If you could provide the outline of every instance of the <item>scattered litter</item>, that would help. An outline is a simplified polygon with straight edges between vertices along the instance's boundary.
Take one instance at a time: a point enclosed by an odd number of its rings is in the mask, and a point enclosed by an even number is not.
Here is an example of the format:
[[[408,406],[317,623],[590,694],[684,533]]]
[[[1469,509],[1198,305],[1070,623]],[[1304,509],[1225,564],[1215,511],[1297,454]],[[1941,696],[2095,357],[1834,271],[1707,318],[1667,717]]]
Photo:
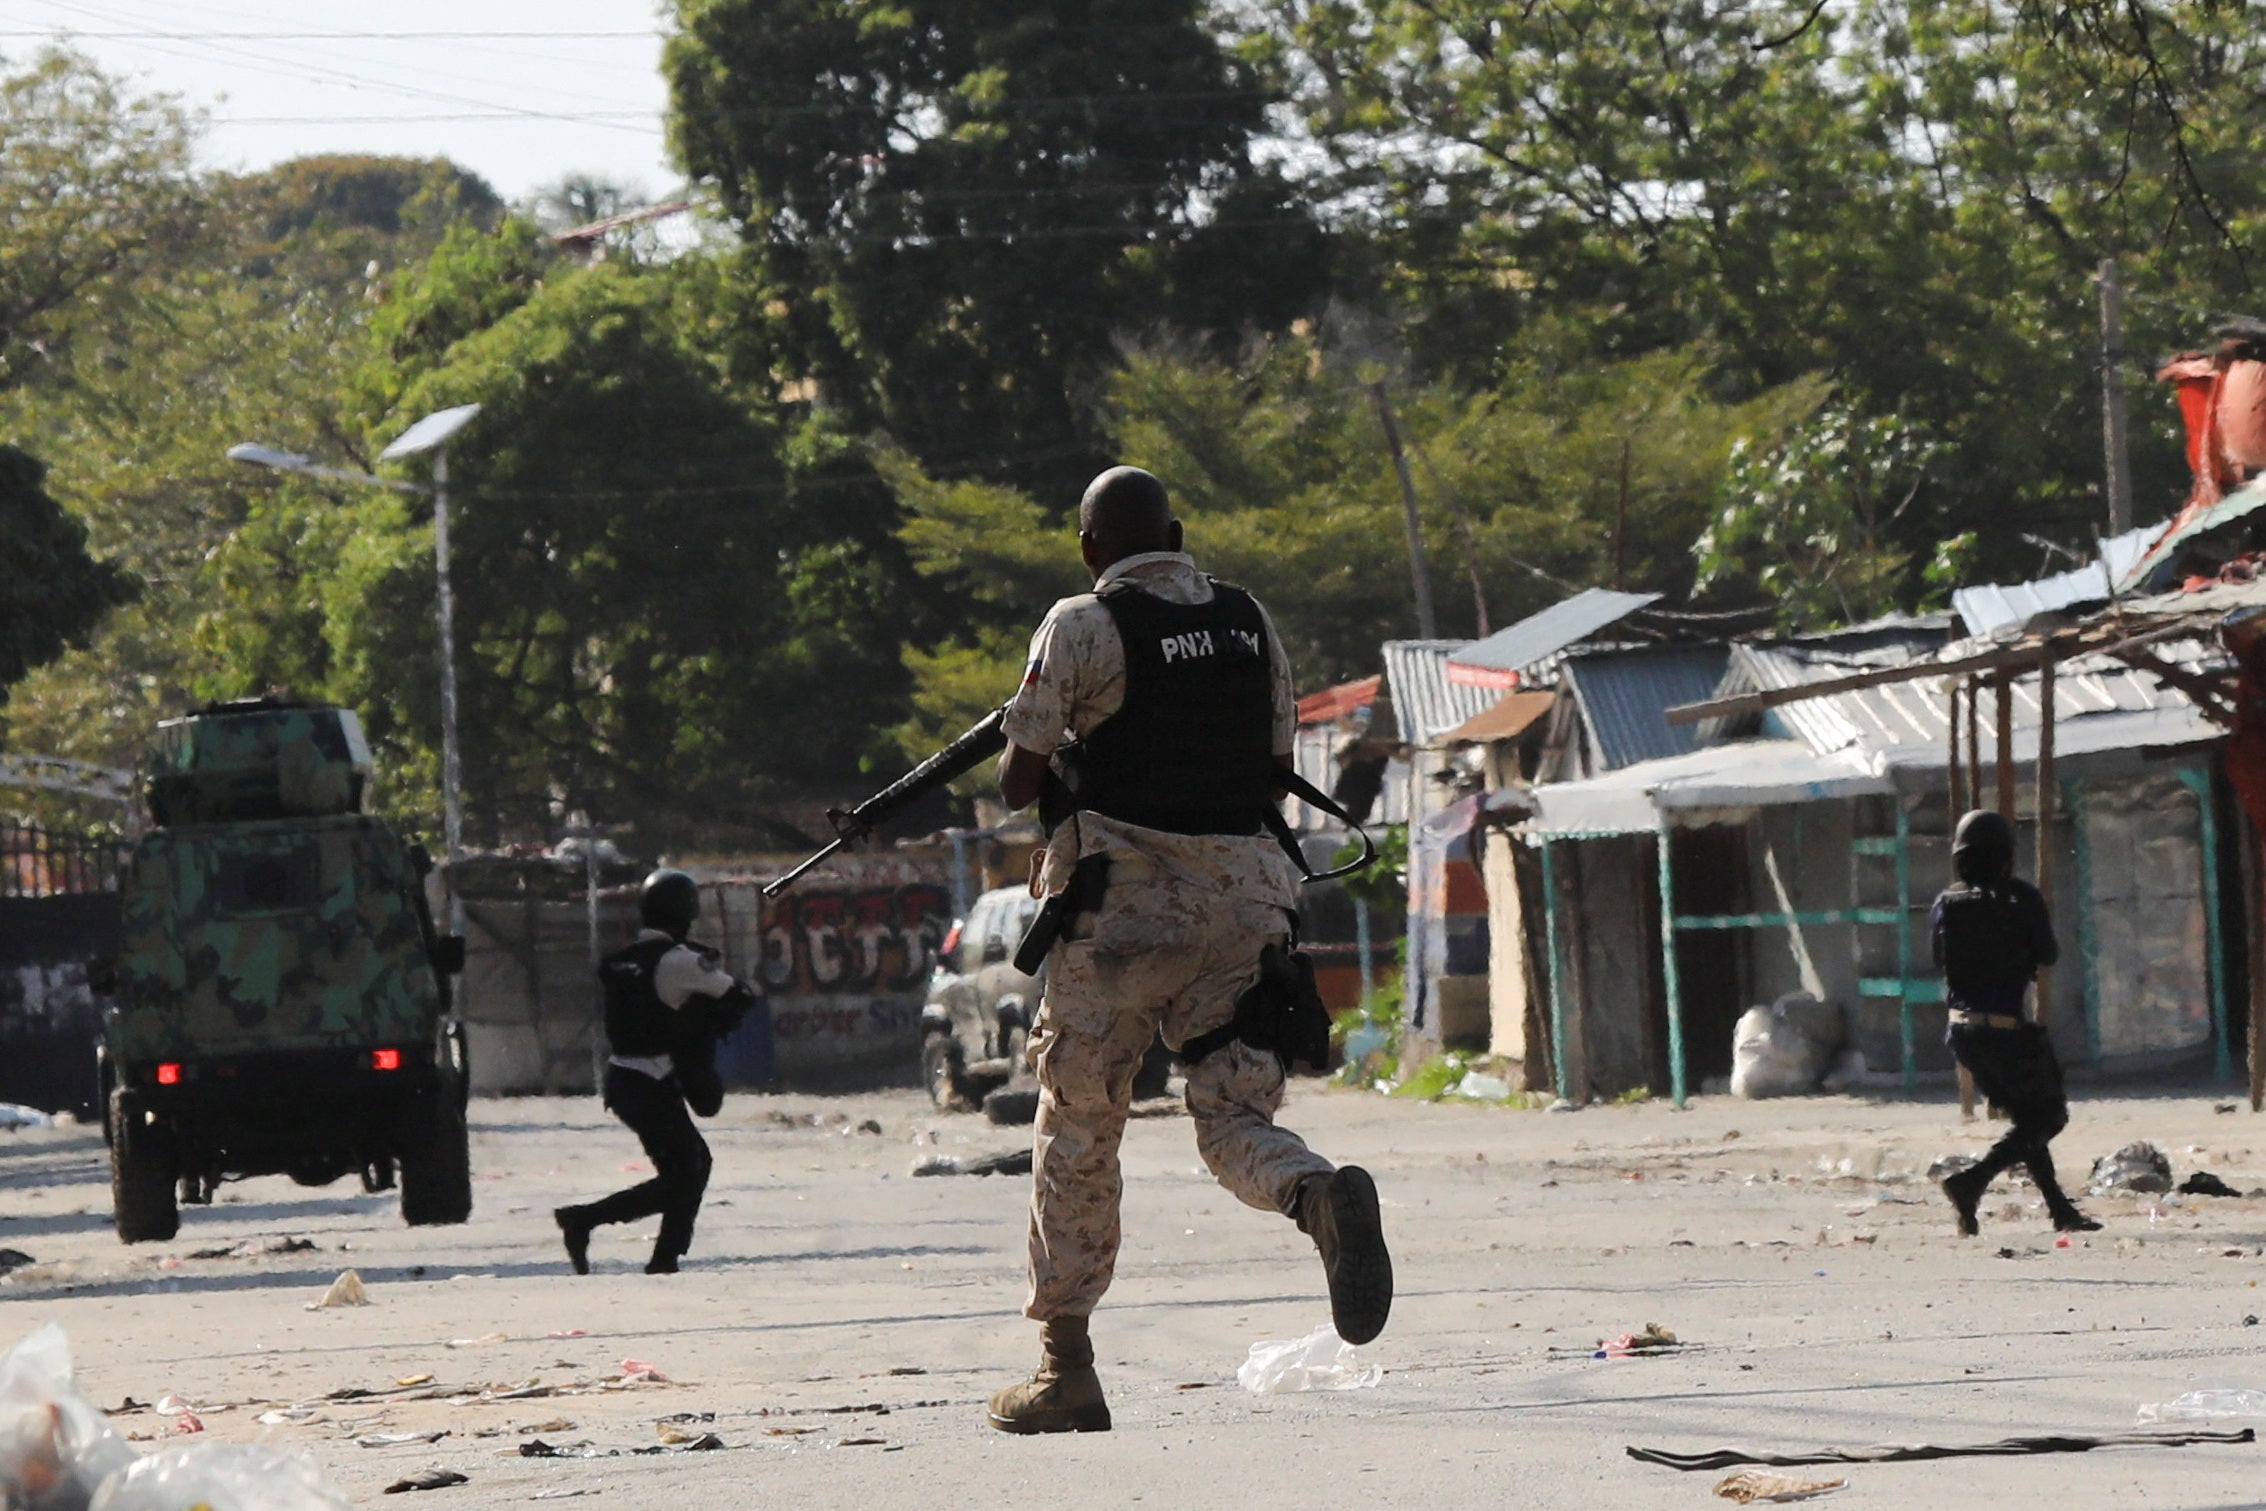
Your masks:
[[[887,1443],[884,1438],[868,1437],[847,1438],[838,1440],[833,1446],[840,1447],[867,1446],[883,1446]]]
[[[13,1248],[0,1248],[0,1277],[15,1270],[34,1264],[35,1260],[31,1256]]]
[[[950,1156],[930,1156],[916,1163],[911,1172],[913,1176],[965,1175],[984,1176],[999,1174],[1030,1174],[1033,1168],[1032,1150],[1025,1149],[996,1155],[964,1160]]]
[[[1714,1486],[1714,1495],[1742,1504],[1759,1502],[1786,1503],[1815,1498],[1847,1487],[1847,1479],[1824,1481],[1806,1480],[1749,1469],[1730,1476]]]
[[[186,1435],[204,1432],[205,1428],[201,1418],[193,1411],[184,1411],[179,1414],[175,1426],[175,1431],[179,1434]]]
[[[469,1476],[457,1471],[444,1468],[432,1468],[385,1486],[383,1493],[392,1494],[432,1490],[469,1483]]]
[[[423,1431],[392,1431],[368,1434],[354,1439],[358,1447],[369,1448],[397,1447],[415,1443],[433,1443],[448,1435],[447,1429],[432,1429]]]
[[[579,1338],[587,1336],[585,1330],[578,1328],[551,1330],[544,1335],[548,1339],[566,1339]]]
[[[2141,1422],[2184,1422],[2266,1417],[2266,1390],[2229,1388],[2189,1391],[2168,1402],[2141,1406],[2136,1417]]]
[[[508,1342],[508,1335],[500,1331],[495,1331],[478,1337],[462,1338],[448,1340],[444,1346],[453,1349],[486,1346]]]
[[[1362,1362],[1352,1345],[1345,1343],[1327,1323],[1298,1340],[1265,1340],[1253,1344],[1237,1373],[1238,1380],[1250,1393],[1263,1394],[1364,1388],[1377,1384],[1383,1375],[1382,1367]]]
[[[536,1492],[528,1498],[532,1500],[543,1500],[579,1497],[599,1493],[589,1488],[558,1488]]]
[[[324,1479],[310,1458],[259,1445],[203,1444],[166,1450],[137,1461],[105,1482],[91,1503],[91,1511],[179,1511],[186,1507],[209,1511],[344,1511],[351,1503]]]
[[[48,1511],[82,1511],[106,1478],[136,1462],[136,1452],[115,1432],[101,1412],[78,1393],[73,1383],[67,1338],[60,1325],[50,1322],[32,1331],[0,1358],[0,1488],[8,1505],[22,1500]]]
[[[620,1379],[626,1383],[669,1383],[669,1377],[653,1364],[633,1358],[625,1358],[620,1365],[621,1372]]]
[[[881,1135],[884,1131],[880,1121],[868,1118],[857,1125],[857,1131],[864,1134]]]
[[[673,1446],[687,1446],[710,1434],[695,1431],[690,1428],[669,1423],[656,1423],[656,1433],[661,1443]]]
[[[1503,1101],[1511,1097],[1513,1089],[1505,1078],[1473,1069],[1466,1072],[1448,1094],[1460,1098],[1487,1101]]]
[[[2177,1191],[2181,1194],[2236,1198],[2241,1194],[2212,1172],[2197,1170],[2177,1186]]]
[[[366,1289],[357,1270],[349,1269],[339,1274],[319,1301],[307,1305],[308,1310],[363,1306],[369,1304]]]
[[[1976,1156],[1965,1154],[1951,1154],[1939,1158],[1930,1164],[1926,1172],[1926,1178],[1931,1181],[1939,1181],[1972,1168],[1979,1162]]]
[[[435,1377],[430,1373],[419,1373],[397,1378],[396,1387],[405,1388],[413,1388],[431,1383]]]
[[[1778,1454],[1760,1453],[1737,1446],[1693,1454],[1629,1445],[1625,1453],[1639,1461],[1685,1471],[1723,1470],[1751,1464],[1772,1467],[1795,1467],[1820,1464],[1909,1462],[1960,1457],[2079,1453],[2105,1447],[2180,1447],[2207,1444],[2242,1444],[2256,1441],[2254,1428],[2226,1431],[2198,1430],[2181,1432],[2029,1436],[1966,1444],[1890,1444]]]
[[[311,1240],[294,1236],[280,1238],[248,1239],[232,1244],[192,1251],[186,1257],[192,1260],[207,1260],[262,1257],[315,1251],[318,1246]]]
[[[56,1125],[54,1116],[22,1104],[0,1103],[0,1130],[11,1131],[29,1127],[52,1127]]]
[[[287,1425],[306,1425],[329,1421],[328,1414],[314,1407],[275,1408],[263,1413],[256,1419],[260,1425],[268,1426]]]
[[[2168,1158],[2150,1142],[2136,1141],[2095,1162],[2091,1175],[2091,1186],[2095,1192],[2122,1191],[2151,1194],[2168,1193],[2172,1188],[2172,1168]]]
[[[552,1444],[540,1438],[536,1438],[520,1443],[518,1451],[520,1457],[534,1459],[576,1458],[597,1457],[597,1451],[586,1442],[570,1444]]]
[[[1611,1340],[1602,1340],[1592,1357],[1599,1358],[1629,1357],[1678,1351],[1686,1346],[1673,1332],[1655,1323],[1647,1323],[1640,1332],[1625,1334]]]

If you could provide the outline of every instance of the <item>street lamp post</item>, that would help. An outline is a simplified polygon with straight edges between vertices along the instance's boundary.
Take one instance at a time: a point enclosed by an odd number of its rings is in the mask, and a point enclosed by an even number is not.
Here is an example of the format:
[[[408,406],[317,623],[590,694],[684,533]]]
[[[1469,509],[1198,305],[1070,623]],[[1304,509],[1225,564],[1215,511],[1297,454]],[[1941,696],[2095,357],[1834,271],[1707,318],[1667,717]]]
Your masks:
[[[446,442],[479,413],[481,405],[468,403],[422,417],[380,453],[380,460],[390,461],[431,451],[431,486],[383,478],[366,473],[322,466],[303,456],[249,443],[238,444],[227,452],[233,460],[330,480],[360,483],[429,497],[433,502],[443,757],[444,847],[452,868],[462,857],[461,755],[459,741],[447,489]],[[451,876],[451,931],[461,937],[465,924],[462,898]]]

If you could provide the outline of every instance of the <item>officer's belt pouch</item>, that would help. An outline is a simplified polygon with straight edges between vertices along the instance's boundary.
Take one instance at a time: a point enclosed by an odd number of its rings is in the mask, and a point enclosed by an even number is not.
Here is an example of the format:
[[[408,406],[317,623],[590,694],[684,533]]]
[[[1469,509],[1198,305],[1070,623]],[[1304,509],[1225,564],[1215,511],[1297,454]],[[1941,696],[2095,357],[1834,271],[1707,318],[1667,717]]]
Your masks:
[[[1258,979],[1240,997],[1231,1022],[1187,1042],[1179,1054],[1189,1068],[1235,1039],[1274,1054],[1286,1074],[1326,1074],[1330,1055],[1330,1018],[1317,988],[1313,963],[1305,952],[1272,943],[1263,948]]]
[[[1084,856],[1076,863],[1063,890],[1048,897],[1028,927],[1012,959],[1017,971],[1033,977],[1042,969],[1050,951],[1075,916],[1099,909],[1108,888],[1110,858],[1105,852]]]

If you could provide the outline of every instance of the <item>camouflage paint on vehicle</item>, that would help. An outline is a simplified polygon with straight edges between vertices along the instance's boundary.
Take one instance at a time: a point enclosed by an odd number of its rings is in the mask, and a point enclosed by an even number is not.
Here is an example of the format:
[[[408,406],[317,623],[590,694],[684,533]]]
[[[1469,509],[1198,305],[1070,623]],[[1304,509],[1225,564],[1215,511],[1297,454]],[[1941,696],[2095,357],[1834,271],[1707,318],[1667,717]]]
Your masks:
[[[428,951],[420,878],[407,846],[378,817],[349,815],[164,829],[145,835],[123,881],[121,947],[108,1032],[111,1055],[126,1065],[269,1050],[423,1042],[433,1031],[443,997]]]
[[[147,793],[152,819],[161,826],[349,814],[357,812],[372,768],[370,753],[356,714],[333,707],[251,706],[209,712],[160,724],[151,758]]]

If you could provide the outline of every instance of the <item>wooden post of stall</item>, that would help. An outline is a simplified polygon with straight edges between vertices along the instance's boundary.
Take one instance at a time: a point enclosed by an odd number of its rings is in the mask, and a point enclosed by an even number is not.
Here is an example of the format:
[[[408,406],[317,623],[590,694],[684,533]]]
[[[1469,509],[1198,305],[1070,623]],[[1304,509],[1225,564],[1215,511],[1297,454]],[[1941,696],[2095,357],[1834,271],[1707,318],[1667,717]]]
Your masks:
[[[1949,691],[1948,746],[1948,825],[1954,828],[1967,807],[1961,752],[1961,684],[1954,680]]]
[[[1967,794],[1970,807],[1979,809],[1982,805],[1979,708],[1982,688],[1981,679],[1978,675],[1967,680]]]
[[[2055,664],[2050,650],[2040,662],[2039,681],[2040,724],[2034,772],[2035,792],[2035,883],[2050,916],[2054,895],[2053,865],[2055,797],[2054,756],[2055,716]],[[2044,1026],[2049,1020],[2053,971],[2049,965],[2038,972],[2035,1021]]]
[[[2018,800],[2015,777],[2016,766],[2013,739],[2013,704],[2014,678],[2011,670],[2001,670],[1996,675],[1996,738],[1997,742],[1996,807],[2011,825],[2018,822]]]

